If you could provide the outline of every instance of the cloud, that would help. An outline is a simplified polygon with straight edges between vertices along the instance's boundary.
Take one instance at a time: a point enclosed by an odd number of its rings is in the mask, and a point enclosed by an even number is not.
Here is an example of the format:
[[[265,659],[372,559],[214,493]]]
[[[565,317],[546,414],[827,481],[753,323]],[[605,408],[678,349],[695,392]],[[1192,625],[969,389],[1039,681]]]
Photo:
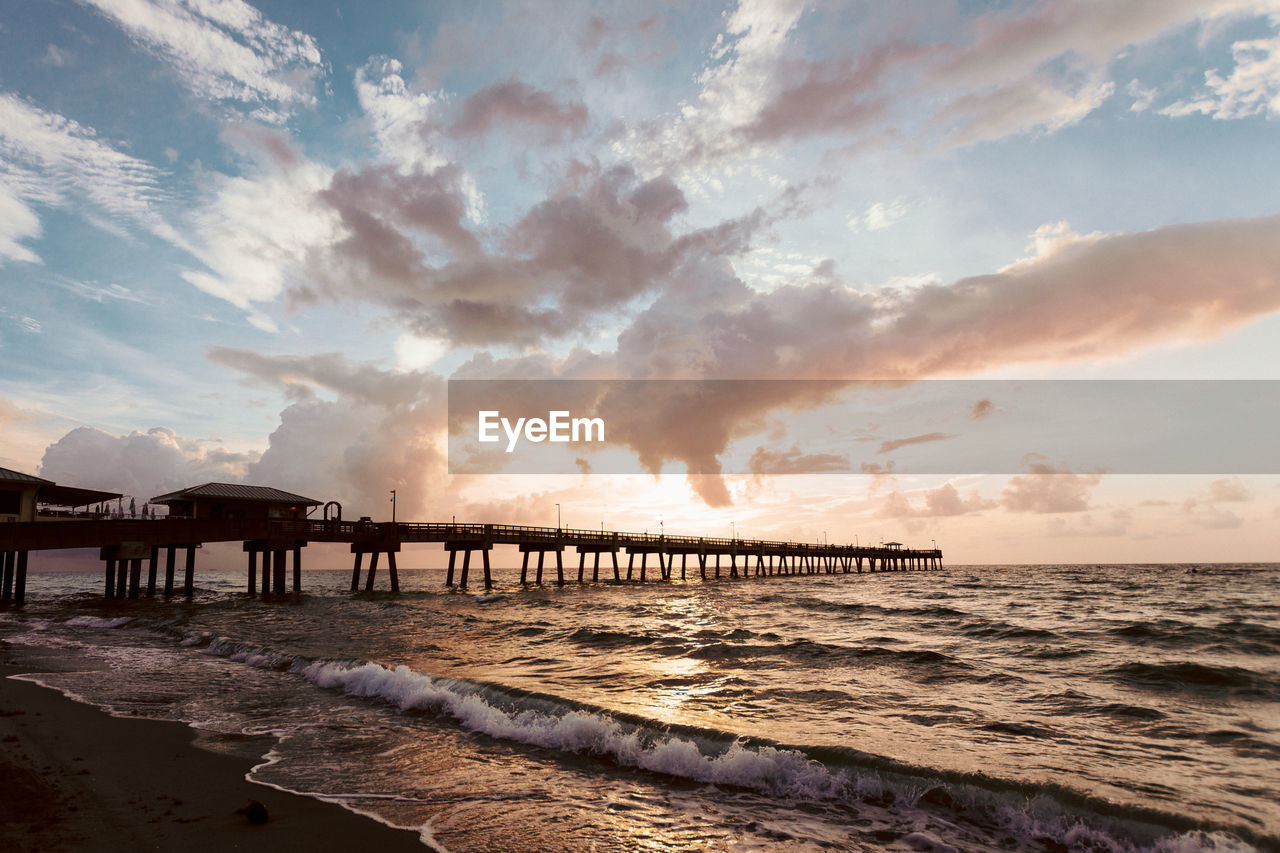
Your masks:
[[[1086,513],[1072,520],[1059,516],[1049,518],[1047,524],[1049,535],[1057,537],[1116,537],[1128,535],[1130,526],[1133,520],[1132,510],[1122,508],[1111,511],[1100,520],[1092,513]]]
[[[254,303],[272,302],[284,292],[287,282],[302,271],[313,254],[337,242],[344,233],[339,214],[328,206],[317,202],[318,194],[330,186],[334,174],[325,166],[302,160],[291,164],[274,163],[260,167],[258,173],[234,177],[222,175],[210,176],[204,205],[190,216],[198,238],[192,251],[210,271],[192,270],[181,274],[193,286],[255,314]]]
[[[306,272],[293,292],[309,300],[361,298],[389,305],[412,333],[470,346],[503,343],[528,346],[582,331],[600,316],[624,309],[632,300],[685,281],[680,270],[702,258],[731,256],[745,251],[753,235],[796,208],[795,192],[785,192],[772,213],[759,208],[737,218],[679,233],[674,218],[688,207],[682,192],[666,177],[642,180],[626,165],[608,169],[589,166],[573,172],[562,185],[506,229],[489,234],[493,248],[484,247],[461,219],[465,192],[453,167],[407,176],[374,167],[358,173],[339,172],[317,198],[338,214],[343,236],[307,258]]]
[[[881,454],[888,453],[905,446],[916,444],[934,442],[954,438],[954,435],[934,432],[896,440],[887,440],[882,442],[876,453]]]
[[[737,130],[748,140],[776,140],[839,132],[846,134],[879,124],[887,118],[890,95],[884,81],[894,70],[935,53],[935,48],[892,41],[854,59],[844,58],[781,66],[776,70],[773,94],[751,120]]]
[[[38,256],[20,242],[38,237],[41,232],[39,220],[31,205],[65,206],[81,202],[113,217],[128,220],[180,246],[182,242],[160,218],[153,208],[163,195],[160,187],[161,173],[146,162],[122,153],[98,139],[95,131],[57,113],[49,112],[10,93],[0,93],[0,258],[38,263]]]
[[[1114,82],[1094,77],[1070,91],[1042,78],[1030,78],[979,93],[963,95],[938,112],[934,118],[937,124],[953,127],[948,136],[953,144],[962,146],[1023,132],[1041,131],[1051,133],[1079,122],[1112,96],[1115,90]]]
[[[462,137],[481,136],[501,125],[512,125],[538,128],[545,140],[580,136],[585,129],[588,119],[587,107],[579,100],[562,101],[549,91],[538,89],[515,78],[485,88],[469,96],[462,104],[459,116],[449,129],[452,135]]]
[[[1030,474],[1012,477],[1003,489],[1001,503],[1009,512],[1052,513],[1064,513],[1081,512],[1089,509],[1089,501],[1092,489],[1101,482],[1102,473],[1074,474],[1064,465],[1058,467],[1048,463],[1032,461],[1028,466]]]
[[[1162,228],[1143,233],[1077,236],[1060,227],[1039,241],[1038,253],[998,272],[945,284],[933,283],[874,291],[855,290],[825,278],[764,293],[749,288],[719,259],[692,261],[674,270],[670,283],[619,335],[615,358],[617,375],[637,378],[794,379],[918,378],[958,375],[1018,362],[1060,362],[1118,354],[1158,341],[1210,336],[1280,309],[1280,217]],[[715,483],[720,457],[733,441],[760,429],[768,411],[820,405],[799,381],[779,383],[746,383],[752,391],[707,405],[705,401],[653,401],[619,408],[607,422],[628,425],[613,431],[609,440],[632,448],[649,471],[661,470],[664,461],[682,461],[690,473],[703,474],[699,494],[723,503],[729,492]],[[1065,475],[1054,478],[1030,477],[1014,481],[1004,499],[1012,510],[1046,512],[1083,510],[1094,475]],[[669,423],[699,423],[697,431],[672,431]],[[485,378],[483,367],[469,375]]]
[[[261,354],[245,350],[214,348],[208,357],[249,377],[294,392],[295,401],[281,412],[280,421],[261,457],[246,470],[248,481],[277,485],[323,500],[336,499],[343,503],[347,515],[381,513],[389,489],[398,489],[398,505],[405,517],[425,517],[449,481],[443,450],[446,405],[441,377],[427,372],[386,371],[367,363],[355,363],[336,353],[302,356]],[[321,400],[313,393],[315,387],[335,394],[337,399]]]
[[[314,104],[313,86],[322,69],[322,57],[314,37],[265,19],[259,11],[241,0],[194,0],[180,4],[171,0],[81,0],[124,29],[132,39],[172,65],[197,97],[259,105],[255,118],[280,123],[293,106]]]
[[[1244,502],[1252,499],[1253,494],[1244,483],[1237,478],[1224,478],[1211,481],[1209,488],[1209,500],[1215,502]]]
[[[907,494],[899,490],[892,492],[887,496],[877,512],[878,517],[889,518],[952,517],[977,513],[1000,506],[1000,502],[984,498],[975,490],[963,497],[953,484],[948,483],[938,488],[924,491],[924,506],[917,506],[913,504]]]
[[[34,416],[30,412],[19,407],[11,401],[0,396],[0,430],[3,430],[8,424],[33,420]]]
[[[787,451],[771,451],[759,445],[755,450],[749,460],[748,467],[752,474],[760,476],[767,475],[787,475],[838,472],[851,470],[851,464],[847,455],[826,453],[804,454],[796,445]]]
[[[257,454],[230,452],[209,441],[184,438],[168,428],[154,428],[144,433],[135,431],[127,435],[113,435],[91,427],[77,427],[46,448],[39,469],[40,476],[63,484],[119,492],[143,501],[167,491],[211,481],[240,481]]]
[[[629,128],[626,137],[615,144],[617,153],[643,165],[644,171],[654,174],[684,174],[684,179],[703,184],[712,183],[714,172],[729,165],[728,157],[752,156],[749,144],[745,149],[739,129],[753,123],[768,104],[786,38],[798,21],[804,9],[803,0],[742,0],[727,18],[724,32],[717,39],[698,81],[701,90],[693,101],[682,103],[678,113],[669,119]]]
[[[1205,90],[1197,99],[1179,101],[1159,111],[1163,115],[1177,117],[1200,113],[1221,120],[1237,119],[1261,115],[1274,118],[1280,115],[1280,37],[1237,41],[1231,46],[1235,65],[1229,76],[1224,77],[1215,69],[1205,73]]]
[[[1233,529],[1243,526],[1244,520],[1234,511],[1218,506],[1222,503],[1247,503],[1254,499],[1254,493],[1238,478],[1220,478],[1211,482],[1206,490],[1187,498],[1182,505],[1182,516],[1192,524],[1210,529]]]
[[[150,304],[149,300],[139,292],[113,282],[105,285],[78,281],[60,276],[52,278],[53,284],[88,300],[101,304],[109,300],[141,304]]]
[[[1115,83],[1108,78],[1109,66],[1125,47],[1144,44],[1196,23],[1214,22],[1261,13],[1266,7],[1252,0],[1148,0],[1130,3],[1045,4],[987,13],[971,24],[972,41],[929,69],[936,90],[953,93],[953,98],[935,114],[935,122],[952,126],[951,141],[960,146],[1022,132],[1052,132],[1079,122],[1114,94]],[[1139,111],[1149,103],[1146,95],[1132,91]]]
[[[73,60],[73,56],[70,52],[55,45],[49,43],[41,60],[43,64],[60,68],[65,66]]]
[[[22,242],[41,236],[41,229],[39,218],[31,208],[22,201],[13,190],[0,180],[0,265],[5,259],[29,263],[40,263],[40,258]]]
[[[305,385],[327,389],[349,400],[391,409],[414,405],[424,399],[440,394],[443,386],[439,376],[429,372],[409,372],[387,371],[369,363],[353,363],[340,353],[322,353],[303,356],[261,354],[248,350],[213,346],[207,355],[213,362],[230,367],[253,379],[282,387]]]
[[[443,95],[410,91],[402,75],[403,67],[399,60],[385,56],[375,56],[355,72],[354,84],[360,106],[370,124],[377,147],[384,158],[403,171],[431,171],[446,165],[448,161],[437,148],[435,112],[441,104]]]
[[[982,419],[990,415],[995,409],[995,405],[988,399],[985,398],[974,403],[971,410],[971,418],[975,420]]]
[[[888,204],[879,201],[872,204],[864,214],[850,217],[848,221],[848,226],[853,232],[858,233],[863,231],[872,232],[882,231],[894,225],[906,215],[908,207],[904,199],[898,199]]]

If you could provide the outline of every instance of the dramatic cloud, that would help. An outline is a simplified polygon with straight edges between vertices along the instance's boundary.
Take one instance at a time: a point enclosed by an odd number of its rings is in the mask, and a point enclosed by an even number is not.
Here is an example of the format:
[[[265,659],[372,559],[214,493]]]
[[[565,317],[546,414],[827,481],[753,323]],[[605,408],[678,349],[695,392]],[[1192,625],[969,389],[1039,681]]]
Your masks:
[[[430,503],[448,482],[442,439],[445,429],[445,405],[442,380],[432,373],[386,371],[369,364],[353,363],[336,353],[307,356],[272,356],[237,349],[214,348],[209,357],[253,379],[285,389],[296,400],[281,412],[279,427],[271,434],[267,448],[247,470],[246,480],[293,490],[321,500],[339,499],[348,516],[377,513],[381,516],[389,489],[398,489],[398,505],[407,517],[423,517],[444,507]],[[314,389],[330,391],[337,399],[320,400]]]
[[[414,334],[469,345],[509,343],[531,345],[581,331],[601,315],[620,310],[633,299],[685,281],[684,270],[701,258],[734,256],[745,249],[754,233],[795,210],[794,194],[785,193],[772,214],[760,209],[710,227],[676,233],[673,219],[688,206],[682,193],[666,177],[641,181],[629,167],[585,168],[496,237],[497,250],[484,247],[460,220],[464,191],[451,167],[407,177],[380,170],[338,174],[319,198],[340,215],[344,233],[324,254],[311,256],[307,280],[296,288],[303,298],[362,298],[387,303]],[[435,243],[436,253],[421,245],[424,237]]]
[[[281,122],[293,105],[315,103],[311,88],[321,69],[322,56],[313,37],[266,20],[256,8],[240,0],[82,0],[122,27],[137,42],[172,64],[196,96],[261,106],[255,111],[256,119]]]
[[[213,347],[208,354],[212,361],[233,368],[246,376],[266,383],[290,388],[317,387],[329,390],[346,399],[389,409],[410,407],[442,391],[442,381],[437,375],[426,372],[393,372],[383,370],[371,364],[352,363],[339,353],[326,353],[303,356],[267,355],[240,349]],[[301,395],[309,398],[310,394],[304,391]]]
[[[210,481],[234,482],[242,479],[257,454],[229,452],[211,442],[184,438],[164,427],[117,436],[89,427],[80,427],[70,431],[45,450],[39,471],[40,476],[62,484],[119,492],[143,502],[161,493]]]

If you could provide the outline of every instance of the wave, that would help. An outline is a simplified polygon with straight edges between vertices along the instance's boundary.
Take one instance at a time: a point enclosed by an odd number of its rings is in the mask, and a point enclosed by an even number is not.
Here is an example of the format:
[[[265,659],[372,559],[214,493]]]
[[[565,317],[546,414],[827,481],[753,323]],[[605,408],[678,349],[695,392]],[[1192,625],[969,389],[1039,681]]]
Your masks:
[[[1154,621],[1133,623],[1108,630],[1109,635],[1145,645],[1154,644],[1169,647],[1185,648],[1203,646],[1219,650],[1250,654],[1269,655],[1280,651],[1280,630],[1255,623],[1238,620],[1227,621],[1208,627],[1172,619],[1162,619]]]
[[[844,747],[802,747],[693,726],[666,725],[635,715],[617,712],[552,695],[534,693],[503,685],[430,675],[402,665],[391,667],[368,661],[313,660],[221,637],[208,641],[204,651],[253,666],[293,674],[321,688],[392,705],[405,713],[426,713],[450,719],[466,729],[498,739],[601,760],[611,765],[793,801],[842,802],[907,811],[924,810],[1023,838],[1047,848],[1098,849],[1170,853],[1180,851],[1254,851],[1241,837],[1258,841],[1246,828],[1233,829],[1239,836],[1185,817],[1141,808],[1121,806],[1056,785],[1036,784],[914,766]]]
[[[1108,674],[1125,683],[1146,689],[1193,692],[1229,690],[1233,695],[1273,699],[1280,695],[1280,685],[1275,677],[1263,675],[1241,667],[1184,662],[1169,663],[1130,662],[1107,670]]]
[[[133,621],[132,617],[105,618],[89,616],[75,616],[66,620],[63,624],[73,627],[82,627],[106,629],[113,629],[122,627]]]

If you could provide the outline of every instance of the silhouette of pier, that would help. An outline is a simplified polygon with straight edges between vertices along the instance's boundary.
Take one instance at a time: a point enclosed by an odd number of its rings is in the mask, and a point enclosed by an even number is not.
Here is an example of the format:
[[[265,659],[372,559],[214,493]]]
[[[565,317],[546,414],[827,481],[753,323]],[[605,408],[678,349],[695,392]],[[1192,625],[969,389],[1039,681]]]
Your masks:
[[[484,589],[493,589],[492,549],[499,545],[516,546],[522,557],[520,583],[530,583],[531,556],[537,558],[532,583],[542,584],[548,555],[554,555],[555,584],[587,583],[587,557],[591,557],[589,582],[599,582],[602,555],[609,555],[605,581],[621,582],[673,581],[678,566],[680,580],[687,580],[694,569],[701,580],[933,570],[942,568],[941,549],[908,549],[897,543],[868,546],[493,524],[428,523],[256,518],[252,519],[162,518],[152,519],[49,520],[0,524],[0,552],[3,568],[0,603],[24,603],[28,558],[30,551],[96,548],[104,565],[104,594],[111,599],[175,594],[177,554],[183,552],[181,594],[193,596],[197,549],[207,543],[240,541],[247,556],[246,589],[249,594],[261,594],[299,593],[302,589],[302,550],[311,542],[348,543],[353,557],[351,590],[374,590],[380,558],[385,556],[390,590],[401,591],[396,556],[406,544],[440,543],[449,554],[446,586],[468,588],[473,554],[479,552]],[[576,577],[566,579],[565,550],[572,548],[578,556]],[[626,553],[625,574],[618,558]],[[292,578],[287,575],[292,554]]]

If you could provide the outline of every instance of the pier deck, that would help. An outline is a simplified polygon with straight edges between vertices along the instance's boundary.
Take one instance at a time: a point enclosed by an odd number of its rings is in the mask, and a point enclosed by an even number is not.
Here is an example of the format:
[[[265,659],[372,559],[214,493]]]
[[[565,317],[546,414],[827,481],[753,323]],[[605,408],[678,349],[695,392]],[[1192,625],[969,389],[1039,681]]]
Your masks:
[[[404,544],[441,543],[450,556],[446,584],[454,586],[458,554],[462,555],[458,586],[468,586],[472,552],[481,552],[484,588],[493,588],[490,552],[496,545],[516,545],[523,556],[521,583],[528,583],[530,555],[537,555],[535,583],[542,583],[545,557],[555,555],[556,584],[565,584],[564,549],[572,546],[578,553],[577,582],[585,583],[586,557],[592,555],[591,582],[599,581],[601,554],[609,554],[613,581],[624,581],[618,555],[627,552],[626,580],[648,581],[650,556],[655,559],[658,579],[672,580],[679,557],[680,579],[687,579],[691,556],[701,579],[941,569],[942,551],[906,549],[898,545],[866,546],[495,524],[388,522],[286,519],[238,520],[172,518],[147,520],[124,519],[17,522],[0,525],[0,604],[22,604],[25,593],[29,551],[97,548],[104,563],[104,593],[110,599],[157,594],[161,557],[165,566],[163,594],[174,595],[177,550],[185,550],[182,593],[194,594],[195,550],[205,543],[240,541],[247,556],[247,592],[257,593],[260,556],[262,593],[286,593],[287,553],[293,552],[292,592],[301,592],[302,549],[310,542],[347,543],[353,555],[352,591],[359,589],[365,554],[370,558],[364,589],[373,590],[380,555],[386,557],[391,590],[399,591],[396,555]],[[142,561],[149,561],[146,584],[142,580]]]

